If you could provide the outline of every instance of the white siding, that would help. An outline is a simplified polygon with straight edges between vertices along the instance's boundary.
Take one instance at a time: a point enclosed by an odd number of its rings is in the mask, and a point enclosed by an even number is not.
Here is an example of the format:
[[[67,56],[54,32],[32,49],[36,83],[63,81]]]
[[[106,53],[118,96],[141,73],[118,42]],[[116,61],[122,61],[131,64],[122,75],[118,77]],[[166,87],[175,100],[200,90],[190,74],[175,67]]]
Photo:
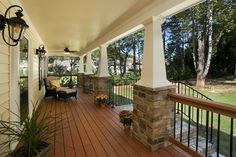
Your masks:
[[[0,32],[0,119],[9,120],[10,118],[9,109],[14,111],[13,107],[17,108],[17,106],[13,104],[14,105],[10,104],[10,103],[14,102],[11,93],[14,91],[11,91],[11,83],[12,85],[11,74],[12,74],[10,70],[11,66],[12,63],[10,62],[11,58],[12,48],[5,44],[2,38],[2,32]],[[38,58],[35,54],[35,51],[41,43],[41,41],[37,32],[30,27],[26,32],[26,36],[28,37],[29,41],[29,54],[30,58],[29,73],[30,76],[29,81],[30,84],[29,89],[31,91],[29,96],[29,100],[33,102],[36,102],[42,98],[44,93],[44,88],[42,88],[40,92],[38,89]],[[14,3],[14,4],[18,4],[18,0],[0,0],[0,14],[4,14],[7,8]],[[7,137],[4,137],[0,135],[0,140],[1,142]],[[31,103],[28,110],[32,109]],[[31,22],[27,20],[28,25]]]

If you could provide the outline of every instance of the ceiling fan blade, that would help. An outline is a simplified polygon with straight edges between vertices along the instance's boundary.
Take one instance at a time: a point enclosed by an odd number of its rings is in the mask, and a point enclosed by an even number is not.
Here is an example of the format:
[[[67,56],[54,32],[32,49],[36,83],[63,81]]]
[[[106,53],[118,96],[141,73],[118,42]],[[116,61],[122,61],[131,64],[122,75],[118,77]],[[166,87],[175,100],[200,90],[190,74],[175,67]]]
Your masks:
[[[79,51],[73,50],[69,51],[69,52],[73,53],[77,53]]]

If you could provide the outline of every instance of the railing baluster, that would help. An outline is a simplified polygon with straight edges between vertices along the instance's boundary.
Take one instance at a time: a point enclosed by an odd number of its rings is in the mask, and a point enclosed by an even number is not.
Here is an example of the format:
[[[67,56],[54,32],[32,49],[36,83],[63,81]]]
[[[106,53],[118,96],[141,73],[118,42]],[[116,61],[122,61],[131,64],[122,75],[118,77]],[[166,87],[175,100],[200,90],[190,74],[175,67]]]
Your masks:
[[[123,94],[123,90],[124,80],[122,79],[120,87],[120,91],[121,101],[122,106],[123,105],[124,99]]]
[[[186,86],[184,86],[184,95],[186,95]],[[186,113],[186,105],[184,105],[184,113]]]
[[[201,110],[201,128],[203,124],[203,110]],[[200,93],[201,96],[201,100],[203,98],[201,94]]]
[[[181,116],[180,129],[180,142],[182,142],[182,131],[183,127],[182,129],[183,123],[183,104],[181,104]]]
[[[199,108],[197,108],[197,120],[196,133],[196,152],[198,152],[198,141],[199,127]]]
[[[230,128],[231,126],[230,131],[230,157],[234,156],[233,155],[233,129],[234,125],[233,127],[234,120],[235,119],[231,118],[231,123]]]
[[[175,131],[176,133],[176,105],[174,105],[174,131],[173,135],[174,133],[174,138],[176,138]]]
[[[121,94],[120,90],[120,86],[122,85],[120,85],[122,81],[119,83],[118,89],[118,93],[120,94],[118,94],[119,98],[118,101],[119,99],[119,106],[122,102],[122,97],[120,95],[121,95],[120,92]]]
[[[190,145],[190,127],[191,113],[191,106],[189,106],[188,109],[188,118],[189,116],[188,123],[188,148]]]
[[[217,136],[217,146],[216,151],[217,149],[217,157],[219,157],[219,153],[220,139],[220,125],[221,119],[220,121],[221,117],[219,113],[218,116],[218,123]]]
[[[203,124],[202,120],[203,122],[203,110],[201,108],[200,112],[201,112],[200,116],[201,115],[200,119],[201,121],[201,128]]]
[[[123,102],[126,102],[126,92],[127,94],[126,89],[127,83],[127,79],[125,79],[122,85],[122,94]],[[124,105],[126,105],[125,103]]]
[[[206,140],[206,146],[205,151],[206,149],[205,153],[205,156],[208,157],[208,129],[209,115],[209,111],[206,111],[206,138],[205,136]]]
[[[198,99],[192,99],[187,97],[172,93],[168,93],[170,100],[174,100],[176,103],[174,107],[174,139],[178,140],[176,133],[176,126],[177,122],[176,120],[177,112],[179,111],[181,112],[180,127],[180,142],[185,145],[189,147],[192,145],[191,140],[191,125],[192,123],[196,124],[196,136],[195,147],[196,145],[195,151],[199,153],[199,136],[201,140],[201,136],[205,137],[205,152],[203,152],[206,157],[208,156],[211,149],[208,145],[216,146],[216,156],[219,157],[220,153],[221,141],[220,143],[221,137],[221,115],[227,116],[230,121],[230,133],[228,133],[228,137],[230,137],[230,141],[224,146],[228,148],[223,151],[227,151],[226,155],[231,157],[235,156],[234,147],[235,149],[234,140],[234,119],[235,115],[231,113],[235,113],[235,107],[228,107],[223,104],[215,102],[205,101],[199,99],[209,100],[211,100],[203,95],[196,92]],[[178,88],[178,92],[183,89],[181,93],[185,93],[185,95],[190,94],[189,95],[195,96],[195,91],[191,92],[190,88],[187,89],[188,93],[185,92],[187,87],[181,87],[184,86],[180,84],[181,88]],[[183,128],[185,120],[188,120],[188,127],[187,142],[186,140],[186,136],[183,132]],[[216,115],[218,115],[218,129],[213,121],[216,121]],[[200,131],[200,125],[205,127],[201,129],[205,130],[205,134]],[[187,113],[183,112],[185,105]],[[219,110],[223,107],[226,109]],[[179,108],[180,104],[180,110],[175,108]],[[218,131],[214,131],[215,128]],[[178,105],[178,102],[182,102],[180,103]],[[214,106],[216,106],[214,111]],[[214,139],[216,135],[216,140]]]
[[[178,94],[180,94],[180,83],[178,83]],[[179,113],[179,104],[178,102],[177,113],[178,115]]]
[[[133,84],[134,84],[139,80],[137,79],[124,79],[123,78],[116,80],[112,80],[112,87],[113,85],[112,91],[112,95],[113,103],[119,105],[123,105],[132,104],[133,102]]]
[[[214,117],[213,112],[211,112],[211,132],[210,130],[211,134],[210,139],[211,144],[213,141],[213,117],[214,119],[213,115]]]

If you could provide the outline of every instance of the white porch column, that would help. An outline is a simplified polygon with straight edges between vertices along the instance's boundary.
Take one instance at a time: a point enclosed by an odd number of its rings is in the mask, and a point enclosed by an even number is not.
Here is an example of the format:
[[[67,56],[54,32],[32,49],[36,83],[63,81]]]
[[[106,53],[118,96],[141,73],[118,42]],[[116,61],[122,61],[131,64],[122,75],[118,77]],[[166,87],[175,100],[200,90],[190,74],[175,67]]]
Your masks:
[[[98,69],[97,75],[95,76],[100,77],[107,77],[111,75],[109,75],[108,66],[107,51],[107,47],[108,45],[106,44],[104,44],[100,46],[100,59]]]
[[[93,62],[92,64],[91,52],[88,52],[87,54],[86,67],[86,72],[85,73],[86,75],[93,74],[92,70],[92,66]]]
[[[83,61],[84,55],[78,57],[81,59],[79,61],[79,73],[84,73],[84,65]]]
[[[162,34],[162,30],[161,26],[164,20],[162,18],[158,17],[153,17],[143,23],[145,27],[144,48],[143,66],[142,67],[141,79],[137,82],[137,86],[138,85],[146,87],[155,88],[159,87],[168,86],[172,84],[167,80],[164,54],[163,43]]]

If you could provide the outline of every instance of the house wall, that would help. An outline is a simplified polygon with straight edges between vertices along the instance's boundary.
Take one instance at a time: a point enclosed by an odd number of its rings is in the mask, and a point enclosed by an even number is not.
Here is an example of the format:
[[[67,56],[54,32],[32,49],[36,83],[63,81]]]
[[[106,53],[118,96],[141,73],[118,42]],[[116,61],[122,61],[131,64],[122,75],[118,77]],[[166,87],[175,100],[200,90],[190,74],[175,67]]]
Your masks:
[[[13,53],[15,53],[17,49],[15,47],[11,47],[6,44],[5,43],[2,38],[2,32],[0,32],[0,119],[9,121],[10,120],[14,120],[14,116],[10,115],[9,110],[16,112],[19,110],[16,104],[15,98],[17,96],[13,94],[17,88],[17,83],[13,81],[15,76],[18,70],[15,66],[16,64],[13,60]],[[29,100],[33,102],[38,102],[36,101],[41,100],[44,94],[44,87],[39,92],[38,81],[38,57],[35,53],[35,51],[42,42],[41,38],[35,30],[27,16],[23,17],[29,26],[30,26],[25,33],[25,37],[29,40],[29,89]],[[0,14],[4,14],[8,7],[14,4],[19,4],[19,0],[0,0]],[[3,142],[7,137],[0,136],[0,142]],[[32,105],[30,102],[29,107],[29,112],[30,114],[32,109]],[[0,153],[4,150],[0,147]],[[23,15],[26,15],[25,11]]]

